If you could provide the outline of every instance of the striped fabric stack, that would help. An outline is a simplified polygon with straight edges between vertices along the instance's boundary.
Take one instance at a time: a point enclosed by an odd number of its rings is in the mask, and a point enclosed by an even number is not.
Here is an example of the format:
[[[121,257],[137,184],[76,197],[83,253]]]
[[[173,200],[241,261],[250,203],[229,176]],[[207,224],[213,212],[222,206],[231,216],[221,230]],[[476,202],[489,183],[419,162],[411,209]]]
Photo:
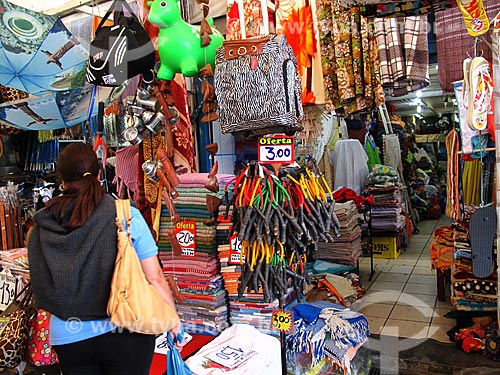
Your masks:
[[[360,218],[355,202],[351,200],[344,203],[336,203],[334,210],[340,225],[340,237],[334,239],[333,243],[318,242],[318,248],[314,255],[314,260],[321,260],[351,266],[357,266],[358,259],[362,254],[362,245],[361,238],[362,230],[359,222]]]
[[[206,180],[206,174],[190,174],[189,179],[197,177],[200,182],[183,182],[183,176],[180,176],[181,184],[176,187],[179,197],[174,200],[175,208],[184,221],[196,221],[196,248],[194,256],[178,255],[173,253],[167,230],[174,227],[167,208],[163,201],[160,222],[160,234],[158,244],[163,269],[165,274],[173,275],[176,282],[185,299],[182,303],[176,302],[179,315],[187,332],[197,334],[216,335],[226,328],[228,319],[227,299],[222,276],[220,270],[220,265],[217,255],[217,247],[215,221],[207,210],[206,199],[207,194],[215,195],[203,187]]]
[[[451,302],[455,307],[456,310],[467,311],[497,311],[497,290],[498,286],[497,281],[498,277],[496,272],[493,271],[489,276],[482,278],[478,278],[473,274],[472,253],[469,223],[470,225],[470,217],[473,213],[475,209],[470,206],[465,206],[464,220],[455,221],[453,225],[454,232],[453,236],[454,240],[454,255],[451,264]],[[492,269],[497,269],[494,263]],[[493,241],[494,248],[497,241]],[[496,253],[495,248],[492,249]]]
[[[219,214],[216,227],[217,233],[218,255],[221,267],[221,271],[224,281],[225,289],[229,295],[237,295],[238,284],[238,280],[241,274],[241,266],[238,264],[231,264],[229,261],[231,251],[230,250],[229,238],[231,222],[232,205],[229,209],[227,219],[224,219],[226,207],[224,203],[219,207]]]
[[[373,196],[374,202],[371,213],[372,217],[372,231],[374,235],[387,236],[396,236],[405,226],[406,219],[404,209],[404,204],[402,186],[394,184],[383,187],[373,186],[367,186],[366,193]]]
[[[272,317],[273,311],[279,309],[279,303],[277,299],[269,303],[264,301],[264,296],[260,294],[251,293],[253,294],[244,294],[242,298],[238,299],[238,295],[229,295],[230,317],[230,321],[232,325],[237,324],[249,324],[257,328],[260,332],[272,335],[279,335],[279,331],[271,329]],[[285,296],[284,307],[285,311],[289,311],[291,307],[297,303],[296,294],[292,287]]]

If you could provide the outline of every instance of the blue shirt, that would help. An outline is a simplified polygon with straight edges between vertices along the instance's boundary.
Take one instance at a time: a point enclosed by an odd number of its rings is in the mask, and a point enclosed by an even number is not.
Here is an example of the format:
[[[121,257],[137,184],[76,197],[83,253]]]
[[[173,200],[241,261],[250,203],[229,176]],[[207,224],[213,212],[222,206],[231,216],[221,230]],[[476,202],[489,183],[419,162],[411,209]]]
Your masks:
[[[118,328],[107,318],[98,320],[82,321],[77,319],[63,320],[54,315],[51,315],[50,326],[50,341],[51,345],[61,345],[73,343],[101,335]],[[155,256],[158,252],[158,248],[154,239],[146,222],[137,208],[131,206],[131,233],[132,243],[137,252],[138,256],[140,260]]]

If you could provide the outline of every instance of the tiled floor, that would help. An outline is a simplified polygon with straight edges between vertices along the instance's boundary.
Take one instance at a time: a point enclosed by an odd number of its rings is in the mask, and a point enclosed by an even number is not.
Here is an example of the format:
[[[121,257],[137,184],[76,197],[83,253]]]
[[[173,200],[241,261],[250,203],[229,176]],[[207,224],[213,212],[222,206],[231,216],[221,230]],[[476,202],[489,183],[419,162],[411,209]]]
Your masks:
[[[370,331],[375,334],[379,334],[419,339],[431,338],[441,342],[451,343],[446,333],[455,324],[455,320],[448,319],[443,316],[454,307],[448,301],[443,302],[437,301],[436,273],[431,268],[429,248],[434,230],[444,225],[448,225],[452,222],[445,215],[439,220],[428,220],[418,223],[419,234],[414,234],[410,240],[407,249],[396,259],[374,259],[374,265],[375,273],[369,282],[370,268],[370,258],[361,258],[360,267],[361,279],[367,289],[366,295],[350,307],[361,312],[366,316],[369,322]]]

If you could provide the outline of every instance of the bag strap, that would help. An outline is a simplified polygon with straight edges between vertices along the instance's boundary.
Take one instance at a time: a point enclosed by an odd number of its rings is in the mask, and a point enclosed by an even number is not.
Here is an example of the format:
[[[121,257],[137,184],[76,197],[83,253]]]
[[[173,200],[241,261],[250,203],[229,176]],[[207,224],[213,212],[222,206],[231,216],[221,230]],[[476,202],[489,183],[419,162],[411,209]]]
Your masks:
[[[25,293],[25,292],[28,293],[32,292],[32,287],[30,282],[28,282],[23,288],[16,293],[13,299],[14,301],[18,301],[19,297]]]
[[[95,33],[102,28],[106,20],[108,19],[112,12],[121,13],[123,14],[123,8],[127,9],[130,14],[130,16],[135,18],[139,22],[140,22],[132,9],[126,0],[114,0],[110,7],[106,13],[101,20],[99,24],[96,29]]]
[[[130,227],[131,222],[131,218],[130,199],[115,199],[116,215],[116,223],[119,229],[119,230],[123,231],[125,229],[129,235],[131,234]],[[122,225],[124,220],[126,221],[126,228]]]
[[[28,282],[23,288],[16,293],[12,301],[13,302],[17,303],[20,308],[27,308],[32,305],[33,291],[31,282]],[[20,297],[23,296],[22,298]]]

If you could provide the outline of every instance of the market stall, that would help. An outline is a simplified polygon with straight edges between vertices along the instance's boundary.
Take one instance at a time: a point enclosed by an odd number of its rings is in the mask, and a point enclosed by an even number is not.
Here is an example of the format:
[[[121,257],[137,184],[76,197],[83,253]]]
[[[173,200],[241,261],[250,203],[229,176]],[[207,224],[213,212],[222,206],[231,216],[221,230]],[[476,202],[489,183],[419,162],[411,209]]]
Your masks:
[[[492,152],[496,147],[499,98],[498,85],[498,30],[500,23],[488,14],[500,11],[492,1],[486,1],[487,14],[476,17],[493,30],[492,54],[481,56],[478,35],[463,7],[449,1],[402,4],[369,1],[300,1],[292,4],[249,0],[221,1],[135,1],[95,2],[59,9],[0,1],[3,27],[0,37],[0,124],[15,160],[8,162],[4,187],[0,187],[0,241],[2,253],[25,247],[32,216],[62,187],[57,172],[57,156],[69,143],[82,142],[92,146],[100,164],[99,182],[110,196],[130,199],[145,219],[159,249],[158,259],[174,293],[178,314],[190,338],[190,351],[202,350],[186,362],[202,374],[224,365],[234,373],[256,363],[287,375],[298,362],[302,371],[363,374],[371,369],[370,354],[362,350],[371,332],[364,314],[347,311],[366,293],[363,284],[378,275],[373,258],[395,260],[405,250],[420,221],[449,215],[454,225],[436,231],[430,253],[433,267],[439,270],[440,299],[451,298],[456,310],[498,311],[498,260],[494,260],[497,212],[491,208],[499,198],[492,188],[498,168]],[[441,114],[431,127],[416,116],[427,106],[422,98],[411,114],[401,115],[396,103],[431,86],[431,53],[428,38],[434,14],[449,17],[446,9],[457,11],[452,21],[472,37],[473,54],[456,77],[451,56],[439,69],[440,91],[456,97],[459,120]],[[230,342],[246,350],[241,363],[216,360],[221,344],[238,336],[233,331],[261,337],[277,355],[272,358],[254,343]],[[360,265],[364,257],[371,257],[370,279],[365,281]],[[473,217],[477,211],[491,226],[479,228]],[[154,359],[156,374],[165,353],[159,350]],[[13,27],[22,18],[33,31]],[[437,41],[438,51],[450,34],[448,29]],[[477,110],[477,100],[484,100],[484,106]],[[484,286],[479,292],[469,289]]]

